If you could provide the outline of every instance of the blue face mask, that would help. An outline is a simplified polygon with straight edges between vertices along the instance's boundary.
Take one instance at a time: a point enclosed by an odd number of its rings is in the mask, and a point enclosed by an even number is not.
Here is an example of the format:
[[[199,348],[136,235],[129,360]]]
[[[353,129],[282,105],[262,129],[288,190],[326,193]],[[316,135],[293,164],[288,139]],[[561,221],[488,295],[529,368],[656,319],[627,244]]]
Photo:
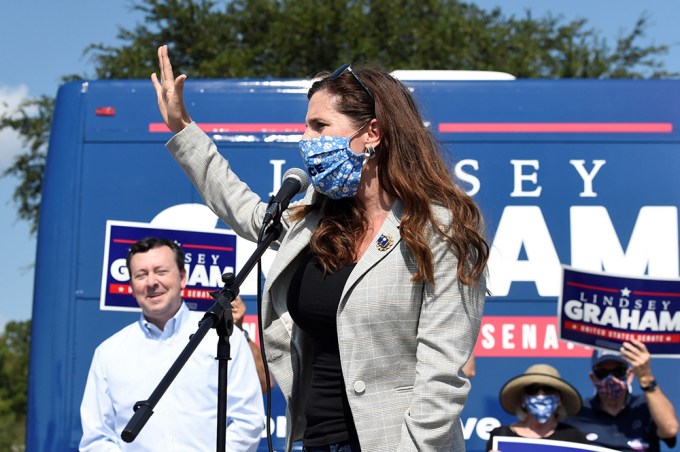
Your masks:
[[[612,399],[618,399],[623,393],[627,391],[627,387],[626,382],[615,377],[609,374],[606,378],[599,380],[595,381],[595,386],[597,391],[600,396],[605,398]]]
[[[355,196],[358,190],[363,166],[367,160],[375,156],[373,148],[363,154],[355,154],[350,148],[350,141],[354,134],[349,137],[327,136],[320,136],[316,138],[301,140],[299,144],[301,155],[316,191],[333,199],[338,199]]]
[[[558,408],[560,399],[558,395],[539,395],[535,396],[525,396],[524,401],[525,409],[541,424],[545,424],[554,414]]]

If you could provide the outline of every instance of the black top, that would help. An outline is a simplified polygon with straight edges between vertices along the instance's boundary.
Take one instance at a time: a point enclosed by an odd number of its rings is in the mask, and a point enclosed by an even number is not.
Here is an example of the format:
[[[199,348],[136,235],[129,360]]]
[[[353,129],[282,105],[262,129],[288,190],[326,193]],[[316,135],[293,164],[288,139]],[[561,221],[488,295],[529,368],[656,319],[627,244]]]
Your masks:
[[[341,366],[337,335],[336,315],[344,286],[355,264],[348,265],[332,273],[325,275],[317,257],[308,251],[292,279],[288,293],[287,303],[289,312],[298,327],[313,339],[315,345],[312,358],[311,381],[304,408],[306,420],[306,428],[303,440],[304,446],[323,446],[350,440],[357,440],[357,435],[345,390]]]
[[[562,423],[558,423],[553,434],[543,439],[555,440],[579,443],[587,443],[589,442],[581,431],[570,425]],[[496,436],[521,437],[510,428],[510,426],[500,426],[491,431],[489,439],[486,448],[487,451],[493,450],[493,438]]]
[[[603,410],[598,395],[592,398],[586,399],[580,412],[575,416],[567,418],[567,421],[580,428],[591,442],[591,444],[610,448],[620,451],[638,451],[657,452],[661,450],[659,438],[657,434],[657,427],[653,420],[644,396],[628,394],[624,409],[615,416],[611,415]],[[669,448],[675,447],[676,437],[663,439]]]

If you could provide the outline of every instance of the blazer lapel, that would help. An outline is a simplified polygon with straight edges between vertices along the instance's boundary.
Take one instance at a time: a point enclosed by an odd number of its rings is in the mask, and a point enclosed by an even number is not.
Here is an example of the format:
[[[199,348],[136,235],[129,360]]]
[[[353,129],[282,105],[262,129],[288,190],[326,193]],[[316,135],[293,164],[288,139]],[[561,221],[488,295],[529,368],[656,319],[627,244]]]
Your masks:
[[[403,211],[403,207],[400,200],[397,199],[393,204],[389,213],[383,225],[371,244],[359,261],[350,275],[344,287],[341,299],[341,303],[346,302],[345,297],[347,293],[358,281],[362,276],[398,247],[401,238],[399,228]]]
[[[354,286],[361,277],[383,259],[397,248],[401,238],[399,229],[404,206],[396,199],[383,225],[371,244],[359,261],[350,275],[345,285],[341,299],[343,304],[347,291]],[[265,287],[265,293],[270,290],[275,281],[290,264],[308,245],[313,231],[317,226],[320,219],[320,213],[314,211],[302,221],[294,226],[292,230],[286,235],[281,245],[267,276]]]
[[[320,213],[317,211],[308,215],[301,221],[292,225],[292,230],[285,235],[279,247],[279,250],[266,277],[265,289],[270,288],[272,284],[281,273],[298,255],[309,243],[313,231],[320,219]],[[291,206],[311,205],[315,200],[317,195],[310,183],[310,185],[303,199],[292,203]]]
[[[311,235],[319,220],[320,216],[316,211],[306,216],[304,220],[294,225],[292,230],[285,236],[277,254],[267,275],[265,290],[269,289],[279,276],[309,243]]]

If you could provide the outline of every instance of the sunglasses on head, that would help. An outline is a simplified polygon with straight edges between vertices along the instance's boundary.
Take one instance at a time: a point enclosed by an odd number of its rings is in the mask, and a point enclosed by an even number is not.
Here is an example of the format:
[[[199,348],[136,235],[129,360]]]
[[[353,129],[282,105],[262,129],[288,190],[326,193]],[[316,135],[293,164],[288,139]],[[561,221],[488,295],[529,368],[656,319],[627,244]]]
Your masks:
[[[593,370],[593,373],[598,380],[604,379],[609,375],[611,375],[618,379],[622,379],[626,376],[627,372],[627,368],[622,366],[618,366],[620,367],[616,367],[609,369],[601,368]]]
[[[555,395],[559,393],[559,391],[553,387],[549,386],[536,384],[532,384],[524,388],[524,393],[531,396],[536,395],[541,392],[546,395]]]
[[[374,97],[368,88],[358,76],[352,69],[350,64],[344,64],[337,69],[329,76],[329,80],[334,80],[341,76],[346,71],[350,73],[363,89],[374,101]]]

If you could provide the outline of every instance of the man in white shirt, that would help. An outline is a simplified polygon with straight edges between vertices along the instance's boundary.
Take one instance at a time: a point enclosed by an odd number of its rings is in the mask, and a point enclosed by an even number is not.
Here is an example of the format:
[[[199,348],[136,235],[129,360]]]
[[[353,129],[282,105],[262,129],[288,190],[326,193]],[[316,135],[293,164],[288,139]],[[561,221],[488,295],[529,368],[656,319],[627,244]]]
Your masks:
[[[186,282],[183,251],[176,243],[165,239],[147,238],[132,245],[127,260],[132,291],[142,311],[140,319],[107,339],[95,350],[81,406],[82,437],[79,449],[83,451],[207,451],[216,450],[218,362],[215,358],[217,350],[217,334],[206,335],[158,403],[153,414],[132,443],[121,440],[121,433],[134,413],[133,406],[137,402],[148,398],[196,330],[203,314],[189,311],[180,297]],[[264,413],[261,389],[253,358],[243,335],[238,333],[230,335],[231,357],[228,366],[227,413],[227,452],[256,451],[264,426]]]

